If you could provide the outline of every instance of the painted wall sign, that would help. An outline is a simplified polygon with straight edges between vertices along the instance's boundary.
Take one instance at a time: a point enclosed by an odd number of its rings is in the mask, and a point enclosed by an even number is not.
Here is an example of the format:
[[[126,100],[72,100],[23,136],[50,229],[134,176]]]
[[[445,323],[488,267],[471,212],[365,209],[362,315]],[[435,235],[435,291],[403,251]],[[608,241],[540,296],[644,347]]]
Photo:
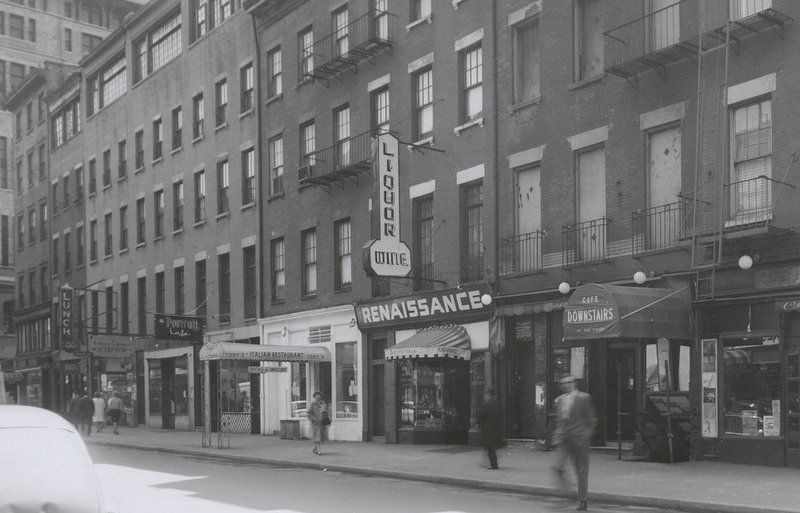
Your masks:
[[[205,328],[205,319],[201,317],[166,314],[160,314],[154,313],[155,337],[159,339],[190,341],[201,342]]]
[[[441,290],[417,295],[359,304],[355,306],[357,322],[360,329],[368,329],[381,327],[432,323],[463,322],[489,319],[494,311],[494,303],[483,304],[481,297],[489,292],[488,285],[483,284],[470,287]]]
[[[762,269],[758,269],[755,273],[755,290],[761,290],[779,288],[793,287],[800,286],[800,265],[786,265],[778,267]]]
[[[68,352],[73,352],[79,349],[79,337],[76,337],[73,331],[73,309],[74,289],[65,283],[59,290],[59,307],[60,311],[59,324],[59,330],[61,345],[61,349]]]
[[[379,237],[368,242],[363,249],[363,257],[365,270],[369,276],[382,276],[405,277],[411,273],[411,252],[408,246],[400,240],[400,187],[398,167],[398,152],[399,146],[397,138],[390,134],[384,133],[378,136],[377,160],[378,166],[378,197]]]
[[[88,345],[90,356],[97,357],[128,358],[134,356],[134,343],[132,337],[125,335],[97,334],[90,334],[88,338]]]

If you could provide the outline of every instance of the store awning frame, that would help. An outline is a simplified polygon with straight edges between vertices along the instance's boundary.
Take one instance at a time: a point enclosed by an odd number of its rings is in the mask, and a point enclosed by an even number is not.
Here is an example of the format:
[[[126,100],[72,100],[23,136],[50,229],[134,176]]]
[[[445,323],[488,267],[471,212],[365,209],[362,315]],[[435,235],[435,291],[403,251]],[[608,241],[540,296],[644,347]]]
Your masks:
[[[259,345],[228,342],[215,342],[205,343],[200,350],[199,357],[201,361],[224,360],[286,362],[328,362],[332,360],[330,352],[325,346],[317,345],[292,346],[286,345]]]
[[[688,288],[674,289],[622,286],[589,283],[578,287],[572,294],[566,304],[563,318],[564,340],[589,340],[627,338],[640,339],[653,339],[662,338],[690,340],[692,337],[690,303],[682,294]]]
[[[18,371],[0,371],[0,377],[7,383],[11,384],[15,384],[22,383],[24,379],[24,375]]]
[[[385,356],[387,360],[416,358],[445,358],[465,360],[470,360],[471,354],[470,345],[471,341],[469,335],[464,327],[460,325],[438,325],[423,328],[409,338],[385,350]]]

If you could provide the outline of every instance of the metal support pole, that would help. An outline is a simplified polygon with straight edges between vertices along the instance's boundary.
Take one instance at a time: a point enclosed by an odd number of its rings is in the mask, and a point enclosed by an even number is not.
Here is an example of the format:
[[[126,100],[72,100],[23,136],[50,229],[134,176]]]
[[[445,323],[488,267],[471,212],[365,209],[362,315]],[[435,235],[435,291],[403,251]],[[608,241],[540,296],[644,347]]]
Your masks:
[[[669,359],[665,363],[665,367],[667,378],[667,431],[669,455],[670,463],[674,463],[673,434],[671,420],[671,398],[670,394],[672,383],[670,372]]]
[[[622,413],[621,409],[622,403],[621,399],[622,389],[621,361],[616,363],[618,377],[617,388],[617,433],[618,455],[618,460],[622,460],[622,442],[621,438],[622,432]]]

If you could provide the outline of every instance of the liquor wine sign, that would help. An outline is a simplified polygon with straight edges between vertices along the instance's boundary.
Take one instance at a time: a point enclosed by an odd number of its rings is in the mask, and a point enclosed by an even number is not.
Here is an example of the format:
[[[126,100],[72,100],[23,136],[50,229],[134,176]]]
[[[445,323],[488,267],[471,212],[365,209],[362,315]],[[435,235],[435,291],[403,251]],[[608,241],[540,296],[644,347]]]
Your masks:
[[[166,314],[155,314],[154,325],[155,323],[155,338],[162,339],[201,342],[205,328],[205,319],[201,317]]]
[[[378,167],[378,203],[380,226],[379,238],[371,240],[363,247],[364,265],[366,271],[369,276],[405,277],[411,273],[411,252],[407,244],[400,240],[400,226],[398,154],[399,145],[397,138],[390,134],[384,133],[378,137],[377,159]]]

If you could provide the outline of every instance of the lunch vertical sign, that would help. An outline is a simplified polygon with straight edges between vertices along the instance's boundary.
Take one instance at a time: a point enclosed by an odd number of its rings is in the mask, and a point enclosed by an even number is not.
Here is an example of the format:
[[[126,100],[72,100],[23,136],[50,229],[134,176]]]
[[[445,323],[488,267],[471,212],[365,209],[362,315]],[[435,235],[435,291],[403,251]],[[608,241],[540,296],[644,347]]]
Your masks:
[[[411,272],[411,252],[407,244],[400,240],[400,190],[398,156],[399,144],[397,138],[388,133],[382,133],[378,138],[378,145],[376,155],[378,174],[378,195],[379,237],[368,242],[363,248],[364,268],[369,276],[407,277]]]
[[[76,352],[79,348],[79,340],[74,332],[73,321],[74,290],[69,284],[64,284],[59,290],[59,333],[62,350],[68,352]]]

